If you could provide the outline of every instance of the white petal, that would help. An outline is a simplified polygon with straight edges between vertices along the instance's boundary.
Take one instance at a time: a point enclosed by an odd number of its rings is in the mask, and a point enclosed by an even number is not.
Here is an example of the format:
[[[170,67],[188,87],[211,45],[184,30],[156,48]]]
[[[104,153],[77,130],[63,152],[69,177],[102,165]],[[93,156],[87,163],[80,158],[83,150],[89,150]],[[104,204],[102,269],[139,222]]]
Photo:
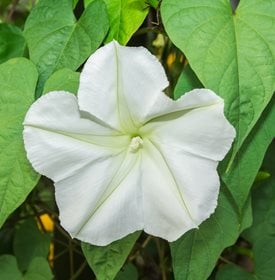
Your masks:
[[[147,114],[151,111],[151,107],[156,103],[159,96],[164,95],[161,91],[169,85],[163,68],[156,58],[152,55],[144,48],[140,47],[136,48],[124,47],[113,41],[95,52],[86,63],[80,77],[80,85],[78,93],[79,103],[80,109],[89,112],[101,120],[122,131],[135,132],[146,119]]]
[[[156,106],[156,110],[152,116],[157,116],[147,123],[141,130],[141,134],[160,144],[161,143],[168,144],[184,152],[219,161],[223,159],[225,155],[229,150],[235,136],[235,130],[225,117],[223,111],[224,107],[223,100],[210,91],[201,89],[202,90],[194,90],[175,102],[167,98],[161,103]]]
[[[92,119],[87,119],[81,118],[78,107],[76,98],[71,94],[63,92],[52,92],[42,97],[33,104],[26,115],[24,122],[24,142],[28,157],[34,168],[40,173],[56,181],[60,180],[69,176],[91,163],[109,158],[121,152],[129,143],[129,137],[118,135],[117,132],[103,126]]]
[[[219,189],[219,178],[216,170],[217,162],[187,154],[180,150],[165,145],[161,145],[145,140],[142,164],[143,168],[142,184],[144,195],[144,228],[147,233],[166,239],[170,242],[174,241],[190,229],[198,227],[199,224],[206,219],[213,213],[216,206]]]
[[[56,183],[56,198],[60,213],[61,224],[72,236],[89,243],[104,246],[133,232],[143,228],[142,201],[139,166],[140,158],[140,153],[135,153],[127,152],[116,157],[111,161],[102,161],[88,166],[72,176]]]

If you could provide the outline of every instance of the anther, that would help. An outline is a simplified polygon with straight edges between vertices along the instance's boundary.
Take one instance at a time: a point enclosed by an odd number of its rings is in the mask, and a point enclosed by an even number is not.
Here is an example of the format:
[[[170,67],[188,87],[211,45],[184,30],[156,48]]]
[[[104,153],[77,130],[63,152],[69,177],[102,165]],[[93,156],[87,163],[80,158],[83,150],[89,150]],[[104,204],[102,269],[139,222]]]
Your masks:
[[[137,137],[133,137],[131,140],[131,142],[129,146],[131,152],[135,152],[140,148],[142,147],[143,143],[143,141],[141,137],[139,136],[135,136]]]

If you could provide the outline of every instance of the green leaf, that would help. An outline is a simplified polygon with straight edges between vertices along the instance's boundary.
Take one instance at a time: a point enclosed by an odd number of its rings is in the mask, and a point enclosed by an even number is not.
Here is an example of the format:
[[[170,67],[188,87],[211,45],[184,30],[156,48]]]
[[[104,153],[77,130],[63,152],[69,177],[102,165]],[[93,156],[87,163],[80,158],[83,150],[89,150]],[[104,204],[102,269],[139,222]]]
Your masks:
[[[241,148],[232,164],[231,168],[228,172],[224,172],[222,177],[224,181],[229,188],[233,195],[237,203],[240,210],[240,212],[244,204],[261,165],[266,151],[268,147],[275,135],[275,128],[274,124],[275,114],[275,97],[274,97],[249,135]]]
[[[173,265],[174,274],[176,280],[200,280],[207,279],[214,267],[219,256],[225,247],[233,244],[239,235],[242,227],[241,223],[232,203],[230,193],[223,187],[220,193],[217,209],[214,214],[200,226],[198,230],[196,229],[190,231],[185,234],[176,242],[170,243]]]
[[[35,173],[26,157],[24,148],[22,135],[23,127],[22,123],[27,111],[34,99],[34,93],[38,75],[35,67],[31,62],[24,58],[14,58],[5,63],[0,65],[0,83],[1,87],[0,100],[0,117],[1,121],[0,130],[0,193],[0,227],[6,219],[25,199],[36,184],[39,178],[39,174]]]
[[[178,80],[174,90],[174,99],[176,99],[180,98],[183,94],[196,88],[203,88],[203,86],[191,68],[189,64],[186,66],[185,66]]]
[[[21,272],[19,270],[17,266],[16,260],[14,256],[10,255],[1,255],[0,258],[0,276],[1,280],[21,280],[22,278]]]
[[[118,41],[121,45],[126,45],[129,40],[134,33],[140,26],[143,22],[149,10],[145,0],[104,0],[107,6],[108,13],[110,22],[110,29],[107,37],[105,42],[109,42],[114,39]],[[85,5],[87,5],[95,0],[85,0]]]
[[[77,5],[79,1],[80,0],[73,0],[73,8],[74,10]]]
[[[63,68],[63,69],[57,71],[49,77],[45,84],[43,92],[44,94],[49,92],[52,91],[67,91],[76,94],[78,90],[79,84],[80,73],[79,72],[75,72],[67,68]]]
[[[272,142],[266,154],[265,160],[262,166],[263,169],[268,171],[271,175],[269,178],[262,182],[253,189],[252,196],[253,222],[252,226],[244,232],[245,238],[254,243],[266,236],[269,237],[273,237],[275,243],[275,224],[274,220],[275,214],[275,161],[274,157],[275,151],[275,142]]]
[[[1,255],[0,258],[0,279],[3,280],[52,280],[53,278],[49,265],[46,259],[37,257],[33,259],[29,267],[27,272],[23,275],[20,271],[17,266],[16,259],[14,256],[10,255]]]
[[[261,236],[261,238],[256,241],[253,247],[254,263],[254,269],[253,273],[249,273],[235,266],[231,265],[227,265],[218,272],[216,279],[219,280],[229,280],[233,279],[244,280],[254,280],[258,279],[267,280],[274,280],[275,270],[275,265],[274,267],[275,259],[275,254],[274,256],[275,247],[274,236],[272,237],[265,236]]]
[[[146,2],[152,7],[155,9],[157,9],[159,6],[160,1],[158,0],[147,0]]]
[[[23,278],[23,280],[52,280],[53,278],[53,276],[48,262],[45,258],[37,257],[36,257],[31,262],[27,272],[26,273]]]
[[[20,226],[16,231],[14,239],[14,253],[17,259],[18,265],[21,271],[26,271],[30,264],[32,260],[36,257],[42,257],[46,258],[49,252],[51,237],[49,234],[41,232],[38,228],[36,221],[34,219],[30,219],[23,222]]]
[[[274,234],[271,238],[271,236],[263,236],[258,240],[255,243],[253,248],[254,254],[255,265],[255,269],[254,273],[257,277],[257,279],[270,280],[274,280],[275,270],[275,265],[274,267],[275,259],[275,254],[274,256],[275,248],[275,242]]]
[[[106,35],[109,27],[106,6],[102,0],[95,0],[90,4],[77,22],[72,11],[72,2],[67,0],[62,0],[58,1],[52,0],[44,0],[38,2],[26,21],[24,33],[27,41],[30,53],[30,57],[33,62],[37,64],[40,75],[38,90],[38,95],[41,94],[44,83],[51,74],[55,71],[62,68],[68,68],[75,70],[99,47]]]
[[[253,244],[254,268],[253,274],[248,273],[235,266],[227,265],[218,272],[217,276],[217,280],[245,279],[254,279],[273,280],[275,273],[275,258],[274,254],[275,250],[275,224],[274,220],[275,212],[275,161],[274,157],[275,149],[275,142],[273,141],[268,150],[263,164],[262,166],[263,170],[267,170],[271,175],[269,178],[256,185],[252,193],[253,219],[253,225],[242,234],[247,239]],[[240,278],[244,276],[248,278]]]
[[[219,270],[217,274],[215,279],[218,280],[234,280],[232,279],[241,280],[255,280],[258,278],[254,278],[252,275],[241,268],[233,264],[228,264],[230,265],[226,265]]]
[[[23,56],[25,48],[25,40],[23,36],[22,31],[17,27],[13,25],[3,23],[1,24],[0,25],[0,64],[10,59],[10,58],[19,57]]]
[[[225,99],[225,112],[229,119],[236,128],[237,135],[232,154],[232,160],[270,100],[274,89],[275,73],[275,41],[274,34],[271,30],[275,22],[274,1],[241,0],[234,14],[229,0],[197,0],[193,1],[185,0],[178,1],[170,0],[162,0],[161,13],[166,31],[174,44],[184,52],[192,68],[205,87],[213,90]]]
[[[136,232],[127,236],[120,240],[114,242],[109,245],[104,247],[94,246],[86,243],[82,243],[82,249],[88,263],[94,272],[98,280],[113,280],[118,272],[122,267],[140,234],[140,232]]]

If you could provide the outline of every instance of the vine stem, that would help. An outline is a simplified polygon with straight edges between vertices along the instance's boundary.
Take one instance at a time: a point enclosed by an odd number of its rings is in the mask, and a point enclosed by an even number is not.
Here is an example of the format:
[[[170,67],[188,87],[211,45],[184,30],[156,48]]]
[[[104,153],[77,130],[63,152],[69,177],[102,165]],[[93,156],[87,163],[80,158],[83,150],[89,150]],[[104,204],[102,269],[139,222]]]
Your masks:
[[[82,272],[85,268],[87,264],[87,263],[88,262],[84,261],[77,271],[71,276],[70,280],[74,280],[78,278],[78,277]]]
[[[6,19],[8,23],[9,22],[12,21],[12,17],[16,9],[17,4],[18,6],[19,0],[14,0],[12,4],[11,8],[8,14]]]
[[[152,238],[152,236],[148,236],[141,245],[139,249],[137,249],[137,250],[131,257],[130,255],[128,259],[130,262],[133,261],[138,256],[140,251],[146,247],[151,240]]]
[[[220,256],[219,259],[225,263],[230,264],[234,264],[234,263],[227,259],[222,256]]]
[[[165,261],[165,249],[163,245],[162,247],[161,241],[158,237],[156,240],[156,244],[159,257],[159,265],[161,270],[162,280],[167,280],[166,272]]]
[[[70,276],[71,280],[74,274],[74,264],[73,249],[73,244],[71,238],[69,241],[69,254],[70,270]]]

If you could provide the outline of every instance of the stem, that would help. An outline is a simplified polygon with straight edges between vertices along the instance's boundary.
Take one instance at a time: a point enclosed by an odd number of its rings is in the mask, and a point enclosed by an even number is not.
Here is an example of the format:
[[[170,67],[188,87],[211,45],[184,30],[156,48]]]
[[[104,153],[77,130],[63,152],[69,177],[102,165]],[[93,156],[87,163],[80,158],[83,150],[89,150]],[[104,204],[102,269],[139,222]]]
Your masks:
[[[218,258],[225,263],[228,264],[234,264],[234,263],[225,258],[221,256]]]
[[[55,226],[59,232],[63,235],[68,239],[71,240],[71,238],[65,230],[57,223],[55,223]]]
[[[68,247],[68,244],[58,239],[54,238],[53,241],[55,243],[59,243],[57,244],[61,245],[65,247]]]
[[[161,241],[158,237],[156,240],[156,244],[159,257],[159,265],[161,270],[162,280],[167,280],[166,272],[165,259],[165,248],[166,247],[162,246]]]
[[[155,33],[160,33],[160,29],[159,31],[158,27],[146,27],[142,28],[137,31],[136,32],[134,35],[135,36],[137,36],[145,34],[150,32]]]
[[[139,254],[139,253],[141,250],[142,249],[146,248],[146,247],[151,240],[152,238],[152,236],[148,236],[141,245],[140,248],[137,249],[133,255],[128,258],[128,259],[131,263],[134,259],[136,259]]]
[[[69,254],[70,270],[70,278],[72,278],[74,274],[74,265],[73,250],[73,245],[72,240],[69,240]]]
[[[141,246],[143,249],[146,247],[151,240],[152,238],[152,236],[148,236],[144,241]]]
[[[53,257],[53,260],[55,260],[62,256],[63,255],[68,252],[68,251],[67,247],[66,249],[60,252]]]
[[[78,276],[82,273],[85,268],[87,264],[87,263],[88,262],[84,261],[77,271],[71,276],[70,280],[74,280],[78,278]]]
[[[34,212],[35,216],[36,217],[41,228],[44,233],[46,232],[46,230],[42,221],[40,217],[40,214],[35,207],[36,206],[34,206],[30,204],[31,205],[29,205],[33,212]]]

